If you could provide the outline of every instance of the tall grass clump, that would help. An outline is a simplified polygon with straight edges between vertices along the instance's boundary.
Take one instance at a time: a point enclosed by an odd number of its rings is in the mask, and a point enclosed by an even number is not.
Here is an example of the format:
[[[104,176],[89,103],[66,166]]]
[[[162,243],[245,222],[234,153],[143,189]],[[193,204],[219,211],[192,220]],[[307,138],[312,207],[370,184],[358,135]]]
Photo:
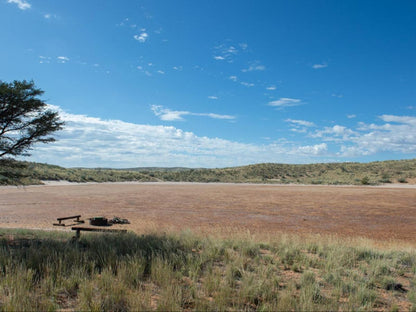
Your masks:
[[[413,248],[378,248],[365,241],[347,241],[334,238],[315,237],[303,238],[285,235],[280,235],[265,241],[258,241],[248,235],[226,239],[199,236],[189,232],[165,235],[152,234],[146,235],[125,234],[121,235],[87,234],[76,240],[61,232],[10,231],[1,230],[0,235],[0,311],[68,310],[97,311],[142,311],[157,310],[161,311],[242,310],[276,311],[283,310],[331,311],[336,310],[416,310],[416,254]]]

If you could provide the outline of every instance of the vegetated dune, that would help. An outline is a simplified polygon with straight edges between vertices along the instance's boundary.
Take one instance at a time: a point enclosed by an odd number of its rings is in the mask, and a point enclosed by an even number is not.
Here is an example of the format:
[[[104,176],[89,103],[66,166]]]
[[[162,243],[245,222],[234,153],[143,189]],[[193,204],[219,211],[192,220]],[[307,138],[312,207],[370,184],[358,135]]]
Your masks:
[[[186,184],[168,183],[118,184],[107,183],[103,184],[88,184],[20,187],[0,187],[0,227],[19,228],[62,229],[51,225],[59,217],[80,214],[85,218],[96,216],[105,216],[111,218],[115,216],[129,219],[132,223],[123,227],[138,233],[145,233],[151,231],[180,231],[189,229],[195,232],[227,236],[237,233],[248,233],[259,235],[271,235],[282,233],[337,235],[343,237],[355,237],[360,236],[382,241],[399,240],[413,244],[416,233],[416,191],[411,188],[380,187],[273,185],[235,184]]]
[[[211,169],[171,168],[149,168],[109,169],[99,168],[95,169],[75,168],[65,168],[46,164],[6,161],[0,161],[0,184],[41,184],[41,180],[64,180],[72,182],[112,182],[129,181],[152,182],[206,182],[247,183],[287,184],[294,183],[299,184],[342,185],[376,185],[390,183],[416,184],[416,159],[407,160],[388,161],[365,163],[329,163],[298,165],[270,163],[236,167]]]

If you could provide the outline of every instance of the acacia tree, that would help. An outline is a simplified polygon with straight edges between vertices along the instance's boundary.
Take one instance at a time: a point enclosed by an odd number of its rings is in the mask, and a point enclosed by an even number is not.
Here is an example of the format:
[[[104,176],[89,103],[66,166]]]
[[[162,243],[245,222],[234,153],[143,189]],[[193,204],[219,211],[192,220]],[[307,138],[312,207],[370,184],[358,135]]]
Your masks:
[[[51,134],[61,129],[64,123],[61,121],[57,112],[48,109],[47,104],[39,98],[44,92],[40,89],[36,88],[34,82],[24,80],[22,81],[15,81],[8,83],[0,81],[0,159],[6,156],[30,156],[28,152],[35,143],[47,143],[55,141]]]

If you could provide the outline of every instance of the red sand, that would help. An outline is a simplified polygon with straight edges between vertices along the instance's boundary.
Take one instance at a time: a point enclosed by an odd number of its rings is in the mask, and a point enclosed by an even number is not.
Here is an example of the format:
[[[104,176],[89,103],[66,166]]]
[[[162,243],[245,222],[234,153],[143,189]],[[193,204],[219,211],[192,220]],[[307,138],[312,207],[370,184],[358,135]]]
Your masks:
[[[15,228],[70,229],[52,226],[57,217],[81,214],[84,219],[95,216],[105,216],[109,218],[116,216],[129,219],[132,224],[121,227],[140,233],[150,230],[164,231],[189,229],[205,233],[227,234],[249,231],[253,234],[271,234],[281,232],[304,234],[308,233],[325,234],[336,234],[342,236],[362,236],[378,240],[399,240],[414,243],[416,235],[416,188],[386,187],[321,186],[227,184],[145,183],[109,184],[93,184],[55,185],[22,187],[0,187],[0,227]]]

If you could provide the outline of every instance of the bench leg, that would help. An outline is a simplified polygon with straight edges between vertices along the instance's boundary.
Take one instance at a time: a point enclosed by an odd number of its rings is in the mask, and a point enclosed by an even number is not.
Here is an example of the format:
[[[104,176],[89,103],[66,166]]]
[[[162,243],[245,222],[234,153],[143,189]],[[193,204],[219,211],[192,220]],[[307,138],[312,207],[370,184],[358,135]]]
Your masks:
[[[81,230],[80,232],[80,230],[76,230],[76,239],[79,239],[80,237]]]

